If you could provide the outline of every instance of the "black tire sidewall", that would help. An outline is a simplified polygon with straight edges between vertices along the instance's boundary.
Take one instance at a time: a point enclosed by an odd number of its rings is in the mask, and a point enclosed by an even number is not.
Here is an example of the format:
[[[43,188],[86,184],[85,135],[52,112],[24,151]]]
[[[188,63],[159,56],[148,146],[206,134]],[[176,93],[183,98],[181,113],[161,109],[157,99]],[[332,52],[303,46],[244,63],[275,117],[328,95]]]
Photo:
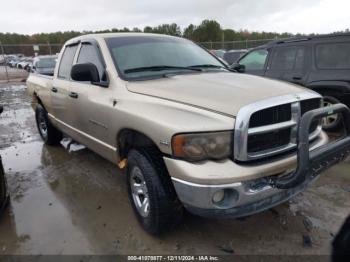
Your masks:
[[[5,176],[4,171],[2,164],[2,161],[0,156],[0,211],[2,211],[4,207],[5,207],[8,200],[8,198],[7,185]]]
[[[141,226],[150,234],[158,234],[171,229],[182,219],[182,208],[176,208],[179,202],[173,190],[169,190],[169,184],[170,182],[168,177],[163,177],[168,174],[163,173],[161,174],[154,163],[151,160],[147,152],[143,151],[131,150],[128,155],[127,166],[127,184],[129,197],[132,207]],[[149,215],[146,217],[142,217],[139,213],[135,205],[132,195],[130,181],[131,170],[136,166],[141,170],[148,190],[150,209]]]
[[[62,138],[62,133],[53,126],[50,122],[48,118],[48,114],[47,112],[41,104],[38,104],[36,107],[35,114],[36,122],[39,134],[47,145],[58,145]],[[39,116],[40,116],[42,115],[45,121],[47,129],[47,134],[45,137],[41,132],[41,130],[39,126]]]
[[[154,202],[154,187],[152,179],[149,178],[150,175],[156,175],[156,171],[154,169],[144,156],[136,151],[134,151],[129,154],[127,168],[127,182],[129,198],[134,211],[136,215],[138,220],[142,226],[147,231],[152,231],[152,226],[153,228],[152,222],[156,216],[154,208],[155,203]],[[132,194],[131,190],[130,179],[131,171],[136,165],[142,171],[146,184],[148,191],[150,202],[150,211],[148,217],[142,217],[139,213],[134,203]]]
[[[36,122],[38,130],[40,135],[46,144],[48,140],[48,134],[45,136],[43,136],[43,135],[40,128],[39,120],[39,116],[42,115],[44,118],[47,126],[48,128],[48,124],[47,113],[43,107],[39,104],[38,104],[36,108]]]

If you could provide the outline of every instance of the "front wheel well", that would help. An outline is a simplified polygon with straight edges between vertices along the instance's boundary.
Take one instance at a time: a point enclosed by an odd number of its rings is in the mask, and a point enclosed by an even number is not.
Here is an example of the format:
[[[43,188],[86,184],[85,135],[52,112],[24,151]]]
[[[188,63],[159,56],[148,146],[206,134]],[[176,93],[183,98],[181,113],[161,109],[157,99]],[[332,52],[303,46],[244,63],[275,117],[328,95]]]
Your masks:
[[[323,96],[329,96],[337,98],[341,97],[343,93],[342,89],[338,87],[334,86],[310,86],[309,88],[318,93],[322,95]]]
[[[117,140],[118,147],[120,160],[125,159],[130,151],[131,149],[140,148],[151,147],[156,149],[159,150],[159,149],[155,142],[146,135],[138,131],[131,129],[123,129],[118,133]]]

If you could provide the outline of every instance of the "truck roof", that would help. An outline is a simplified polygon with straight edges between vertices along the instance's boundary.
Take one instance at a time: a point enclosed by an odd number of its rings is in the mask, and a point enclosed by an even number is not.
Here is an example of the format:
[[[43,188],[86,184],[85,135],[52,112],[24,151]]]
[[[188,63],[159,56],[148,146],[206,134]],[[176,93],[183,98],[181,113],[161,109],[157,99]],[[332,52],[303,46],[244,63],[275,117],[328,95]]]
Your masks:
[[[171,38],[179,38],[181,37],[177,37],[168,35],[151,33],[147,33],[127,32],[119,32],[117,33],[105,33],[89,34],[76,37],[71,39],[67,41],[65,45],[70,44],[72,44],[78,41],[94,38],[97,39],[111,38],[120,37],[133,37],[142,36],[155,37],[160,38],[158,37]]]
[[[321,39],[325,39],[329,38],[329,39],[346,37],[350,37],[350,33],[335,33],[333,34],[311,35],[309,36],[300,36],[283,39],[278,39],[271,41],[266,44],[265,44],[253,49],[255,49],[266,48],[277,45],[281,44],[285,44],[289,43],[298,42],[308,41]]]

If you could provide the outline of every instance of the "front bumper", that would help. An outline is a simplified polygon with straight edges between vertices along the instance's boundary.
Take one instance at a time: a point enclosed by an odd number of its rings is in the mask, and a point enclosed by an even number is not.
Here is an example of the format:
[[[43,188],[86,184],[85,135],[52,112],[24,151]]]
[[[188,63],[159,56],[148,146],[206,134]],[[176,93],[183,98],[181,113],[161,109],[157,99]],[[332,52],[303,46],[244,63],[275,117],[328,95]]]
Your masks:
[[[312,182],[317,179],[315,178],[309,179],[300,185],[291,189],[286,190],[278,189],[270,185],[268,178],[262,178],[250,181],[240,182],[230,184],[216,185],[201,185],[187,182],[174,178],[172,178],[178,196],[180,200],[189,212],[203,217],[216,218],[234,218],[248,216],[263,211],[286,201],[305,189]],[[225,192],[231,192],[223,202],[216,204],[213,201],[214,194],[220,190],[225,190]]]
[[[287,200],[307,187],[317,176],[321,172],[346,158],[350,153],[350,109],[340,103],[329,108],[322,108],[310,111],[303,116],[299,125],[298,138],[297,163],[296,168],[277,175],[266,175],[261,178],[219,185],[207,184],[199,184],[180,179],[173,176],[171,170],[169,170],[179,199],[190,212],[201,216],[210,217],[238,217],[245,216],[259,212],[274,206]],[[310,152],[309,137],[309,129],[312,122],[328,115],[342,112],[347,135],[343,138],[338,140],[330,144],[324,145],[315,149]],[[220,201],[215,200],[216,193],[220,195]]]

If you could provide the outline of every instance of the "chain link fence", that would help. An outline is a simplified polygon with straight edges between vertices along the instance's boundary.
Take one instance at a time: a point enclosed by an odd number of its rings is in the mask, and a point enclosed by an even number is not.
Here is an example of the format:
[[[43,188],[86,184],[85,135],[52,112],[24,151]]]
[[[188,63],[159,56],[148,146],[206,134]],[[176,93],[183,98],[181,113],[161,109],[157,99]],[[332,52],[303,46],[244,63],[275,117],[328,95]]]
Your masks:
[[[54,55],[60,52],[62,45],[60,44],[53,44],[49,43],[39,44],[17,44],[19,45],[11,44],[2,44],[0,41],[0,82],[19,81],[24,81],[27,77],[29,73],[25,63],[26,61],[30,62],[35,56],[44,55]]]
[[[28,59],[31,59],[36,56],[41,55],[53,55],[59,53],[62,46],[61,44],[44,43],[40,44],[2,44],[0,41],[0,82],[17,81],[24,81],[27,77],[29,73],[25,68],[22,68],[21,64],[16,62],[10,63],[14,60],[21,61]],[[214,49],[232,50],[253,48],[258,46],[263,45],[275,39],[264,39],[260,40],[250,40],[234,41],[212,42],[204,42],[198,43],[203,47],[211,50]]]
[[[277,39],[262,39],[258,40],[250,40],[232,41],[210,42],[200,42],[199,44],[205,48],[211,50],[216,50],[220,49],[225,50],[231,50],[248,49],[257,47],[268,43],[268,42],[276,40]]]

